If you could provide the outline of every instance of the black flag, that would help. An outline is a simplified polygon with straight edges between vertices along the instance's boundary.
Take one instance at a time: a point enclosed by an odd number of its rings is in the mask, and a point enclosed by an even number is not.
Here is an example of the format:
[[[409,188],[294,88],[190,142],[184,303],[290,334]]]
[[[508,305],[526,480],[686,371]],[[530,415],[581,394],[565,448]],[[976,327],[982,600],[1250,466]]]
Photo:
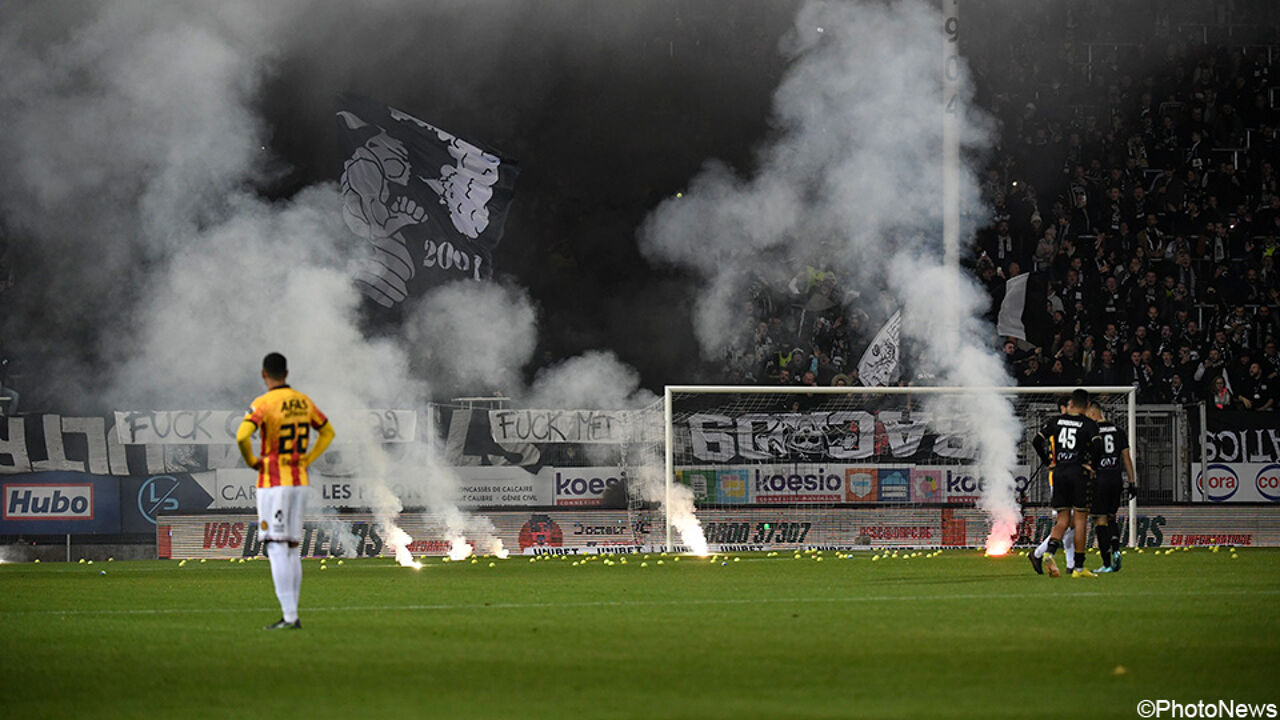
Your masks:
[[[389,309],[425,288],[453,279],[484,280],[492,276],[491,256],[501,237],[519,167],[515,163],[483,145],[463,139],[398,110],[356,95],[340,96],[337,115],[340,145],[344,161],[341,183],[344,219],[352,232],[369,243],[373,254],[355,276],[360,289],[374,302]]]

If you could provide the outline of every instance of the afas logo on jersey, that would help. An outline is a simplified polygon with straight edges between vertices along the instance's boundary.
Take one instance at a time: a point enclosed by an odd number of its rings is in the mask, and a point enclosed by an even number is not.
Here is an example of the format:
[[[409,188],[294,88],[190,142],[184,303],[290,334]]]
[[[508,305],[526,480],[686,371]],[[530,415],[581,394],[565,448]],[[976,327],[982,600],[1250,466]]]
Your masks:
[[[294,411],[304,411],[309,409],[307,402],[301,398],[292,398],[282,402],[281,409],[287,412]]]
[[[1236,472],[1229,466],[1224,464],[1216,463],[1209,465],[1206,471],[1202,471],[1197,478],[1197,487],[1203,496],[1207,499],[1214,502],[1223,502],[1230,499],[1239,490],[1240,484]]]

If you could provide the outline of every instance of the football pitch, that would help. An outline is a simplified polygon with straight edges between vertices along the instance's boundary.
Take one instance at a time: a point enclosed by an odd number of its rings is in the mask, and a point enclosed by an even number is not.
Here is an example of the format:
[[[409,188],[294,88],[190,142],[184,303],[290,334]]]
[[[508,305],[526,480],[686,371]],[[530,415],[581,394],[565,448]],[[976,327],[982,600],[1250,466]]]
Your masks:
[[[1280,702],[1280,550],[1127,551],[1122,573],[1090,579],[1037,577],[1022,556],[992,559],[971,550],[872,560],[873,553],[733,556],[714,560],[656,555],[609,560],[527,559],[447,563],[433,557],[422,570],[402,569],[388,559],[304,561],[302,631],[262,631],[279,616],[265,559],[250,561],[7,564],[0,566],[0,705],[6,718],[117,718],[294,717],[307,718],[1131,718],[1140,700]]]

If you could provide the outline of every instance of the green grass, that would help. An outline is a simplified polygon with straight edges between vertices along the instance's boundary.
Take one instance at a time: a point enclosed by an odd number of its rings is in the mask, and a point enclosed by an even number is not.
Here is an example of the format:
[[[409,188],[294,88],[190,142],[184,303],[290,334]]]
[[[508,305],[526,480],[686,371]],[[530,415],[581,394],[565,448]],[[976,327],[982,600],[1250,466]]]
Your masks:
[[[989,559],[971,551],[949,551],[936,558],[871,560],[870,552],[844,559],[747,556],[725,565],[690,558],[606,566],[599,560],[575,568],[569,560],[445,563],[433,558],[421,572],[397,567],[390,561],[304,562],[302,632],[264,632],[260,628],[278,617],[267,563],[187,562],[0,565],[0,715],[7,718],[198,718],[202,717],[393,718],[970,718],[1133,717],[1139,699],[1280,701],[1280,551],[1243,549],[1238,556],[1198,549],[1169,555],[1129,551],[1122,574],[1094,579],[1051,579],[1032,574],[1024,558]]]

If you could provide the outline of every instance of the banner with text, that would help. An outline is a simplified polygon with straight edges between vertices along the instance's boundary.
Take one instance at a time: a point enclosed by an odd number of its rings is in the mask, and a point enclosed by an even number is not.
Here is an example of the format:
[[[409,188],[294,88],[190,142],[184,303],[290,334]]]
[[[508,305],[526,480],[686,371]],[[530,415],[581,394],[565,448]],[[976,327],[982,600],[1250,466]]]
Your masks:
[[[967,505],[975,504],[987,480],[976,475],[974,468],[962,465],[932,466],[876,465],[872,464],[840,465],[808,463],[737,466],[700,466],[684,467],[676,469],[677,481],[691,486],[698,504],[780,504],[893,503],[945,503]],[[1030,466],[1017,465],[1013,473],[1017,493],[1024,493],[1029,486]]]
[[[115,427],[121,443],[127,445],[158,445],[173,444],[194,445],[235,444],[237,431],[246,411],[190,410],[172,411],[118,411],[114,413]],[[356,437],[356,429],[367,428],[371,436],[385,443],[400,443],[411,442],[415,440],[417,413],[409,410],[372,409],[330,416],[335,428],[343,429],[348,437]]]
[[[1248,502],[1257,503],[1280,503],[1280,463],[1213,462],[1208,465],[1208,473],[1204,471],[1200,463],[1192,463],[1192,473],[1195,478],[1192,488],[1192,498],[1193,502],[1218,503]]]
[[[492,439],[499,443],[574,443],[591,444],[596,443],[619,444],[630,442],[661,442],[663,435],[661,415],[636,411],[500,409],[488,411]]]
[[[932,464],[972,462],[977,456],[975,440],[964,427],[952,422],[946,432],[925,413],[917,411],[884,409],[836,409],[813,409],[801,412],[694,412],[679,420],[676,428],[674,453],[679,464],[784,461],[807,462],[858,462]],[[810,401],[836,405],[842,401]],[[891,397],[885,403],[897,402]]]
[[[990,527],[984,513],[976,509],[881,506],[834,508],[815,513],[766,508],[711,509],[698,512],[711,552],[735,552],[805,548],[982,547]],[[651,552],[662,549],[664,530],[661,514],[605,510],[553,510],[537,512],[500,511],[486,514],[497,536],[511,552],[529,555],[562,555]],[[1140,547],[1205,545],[1280,546],[1280,507],[1220,508],[1201,506],[1159,506],[1139,509],[1136,530]],[[217,559],[254,556],[263,553],[253,514],[162,515],[156,532],[160,557]],[[393,557],[386,531],[368,514],[308,515],[301,552],[306,556]],[[396,521],[414,540],[408,547],[415,555],[443,555],[449,548],[441,518],[428,514],[404,514]],[[1039,539],[1053,522],[1047,512],[1024,517],[1021,543]]]
[[[120,505],[119,480],[114,477],[65,472],[42,472],[0,479],[3,505],[0,509],[0,535],[91,534],[120,532]]]
[[[1201,431],[1199,413],[1188,413],[1193,461],[1232,463],[1280,463],[1280,424],[1272,412],[1224,411],[1209,409],[1206,414],[1204,459],[1199,457]]]

